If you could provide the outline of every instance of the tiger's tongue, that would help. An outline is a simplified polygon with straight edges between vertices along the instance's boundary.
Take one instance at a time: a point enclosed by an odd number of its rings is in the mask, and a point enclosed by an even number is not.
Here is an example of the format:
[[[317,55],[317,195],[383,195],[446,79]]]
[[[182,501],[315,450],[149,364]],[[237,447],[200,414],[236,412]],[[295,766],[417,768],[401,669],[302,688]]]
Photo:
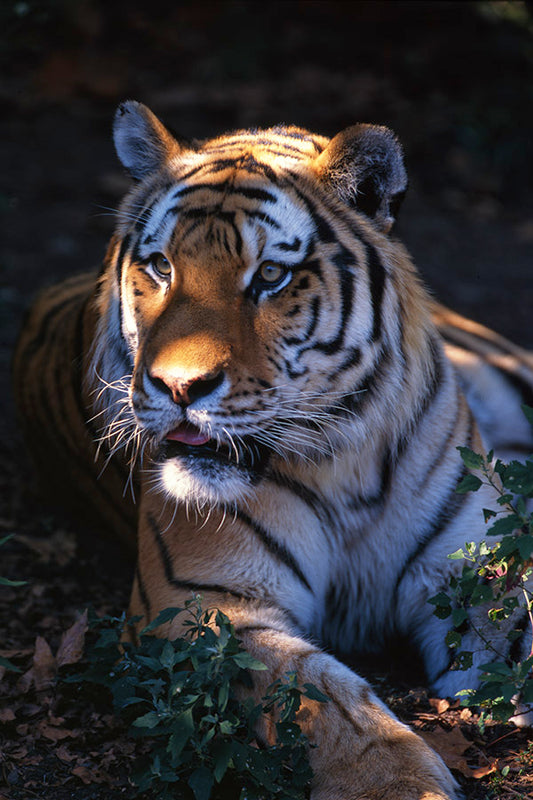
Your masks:
[[[196,426],[188,422],[184,422],[179,424],[176,428],[167,433],[165,438],[168,440],[176,441],[187,444],[199,446],[205,444],[209,441],[210,437],[201,432]]]

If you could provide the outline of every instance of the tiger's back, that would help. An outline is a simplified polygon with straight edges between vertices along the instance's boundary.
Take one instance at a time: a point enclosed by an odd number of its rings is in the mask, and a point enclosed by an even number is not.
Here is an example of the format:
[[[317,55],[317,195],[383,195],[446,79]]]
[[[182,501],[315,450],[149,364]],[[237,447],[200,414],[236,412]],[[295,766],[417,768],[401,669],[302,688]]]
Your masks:
[[[66,280],[41,292],[28,313],[14,354],[13,365],[14,392],[21,426],[44,496],[50,504],[67,511],[81,527],[105,528],[135,548],[136,512],[133,499],[136,482],[125,459],[120,455],[110,460],[108,451],[100,446],[99,424],[93,408],[94,399],[86,387],[86,370],[95,331],[96,314],[94,301],[98,291],[98,276],[96,272],[89,272]]]

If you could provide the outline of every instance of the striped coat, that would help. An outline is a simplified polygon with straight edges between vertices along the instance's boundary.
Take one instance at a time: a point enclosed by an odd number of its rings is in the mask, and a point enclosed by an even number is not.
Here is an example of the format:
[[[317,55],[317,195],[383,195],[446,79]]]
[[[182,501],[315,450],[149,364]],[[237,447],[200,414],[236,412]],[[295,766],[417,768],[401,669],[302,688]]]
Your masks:
[[[382,651],[390,637],[402,634],[420,650],[432,690],[444,696],[477,683],[486,654],[472,633],[464,645],[474,651],[474,666],[466,673],[450,671],[451,655],[444,641],[448,623],[436,618],[426,600],[446,586],[457,564],[446,555],[485,533],[481,509],[496,502],[486,489],[472,496],[454,492],[464,470],[456,446],[483,448],[475,415],[486,438],[506,453],[532,446],[531,432],[520,420],[519,403],[533,391],[532,356],[430,301],[403,246],[388,234],[406,184],[401,148],[389,130],[370,126],[351,127],[330,141],[298,128],[244,131],[188,146],[176,141],[146,107],[129,101],[116,112],[115,143],[119,157],[137,182],[120,207],[117,226],[100,276],[82,276],[51,290],[39,300],[20,339],[16,363],[19,405],[42,472],[65,493],[67,477],[87,508],[96,510],[125,539],[138,529],[138,559],[130,611],[150,620],[164,607],[180,605],[195,591],[228,614],[248,650],[270,668],[255,678],[254,693],[260,698],[272,680],[293,669],[332,698],[324,707],[306,699],[299,721],[312,743],[313,798],[453,798],[457,788],[439,758],[384,708],[367,683],[329,654]],[[504,406],[508,425],[499,424]],[[482,609],[475,624],[484,626]]]

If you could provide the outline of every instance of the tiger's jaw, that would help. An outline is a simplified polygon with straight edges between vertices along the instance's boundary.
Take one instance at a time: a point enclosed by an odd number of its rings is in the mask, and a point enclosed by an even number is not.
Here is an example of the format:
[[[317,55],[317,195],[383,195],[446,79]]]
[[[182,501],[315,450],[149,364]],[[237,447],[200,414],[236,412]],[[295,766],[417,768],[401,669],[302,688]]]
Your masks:
[[[194,505],[199,509],[215,505],[231,505],[246,498],[261,479],[268,465],[271,453],[269,449],[258,443],[251,437],[240,437],[239,445],[224,443],[210,438],[192,423],[182,423],[166,435],[155,457],[160,489],[168,496],[179,501]]]

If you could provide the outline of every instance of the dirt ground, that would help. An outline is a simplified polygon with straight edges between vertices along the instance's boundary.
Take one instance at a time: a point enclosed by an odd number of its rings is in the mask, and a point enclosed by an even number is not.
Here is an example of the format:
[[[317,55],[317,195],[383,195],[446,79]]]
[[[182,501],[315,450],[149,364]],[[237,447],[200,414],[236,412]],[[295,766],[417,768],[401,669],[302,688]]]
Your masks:
[[[529,3],[449,2],[243,2],[119,2],[51,0],[46,4],[7,1],[0,11],[2,78],[1,258],[0,263],[0,535],[17,534],[0,551],[0,575],[27,582],[23,587],[0,587],[0,655],[11,657],[22,673],[0,675],[0,800],[132,797],[127,775],[136,751],[105,707],[48,682],[19,677],[45,665],[53,676],[61,637],[90,603],[99,611],[118,613],[126,606],[133,564],[117,545],[93,535],[76,536],[76,526],[51,513],[33,491],[31,474],[16,427],[9,385],[10,353],[25,309],[38,288],[99,263],[113,226],[113,211],[128,184],[117,163],[109,133],[115,105],[126,97],[143,101],[184,137],[202,137],[236,127],[296,123],[330,136],[358,120],[390,125],[403,141],[411,186],[395,232],[408,246],[426,283],[441,300],[528,347],[533,347],[533,194],[533,20]],[[426,734],[455,770],[469,800],[533,797],[533,749],[526,733],[504,726],[489,726],[481,736],[469,711],[444,706],[405,679],[377,671],[373,680],[401,717]]]

